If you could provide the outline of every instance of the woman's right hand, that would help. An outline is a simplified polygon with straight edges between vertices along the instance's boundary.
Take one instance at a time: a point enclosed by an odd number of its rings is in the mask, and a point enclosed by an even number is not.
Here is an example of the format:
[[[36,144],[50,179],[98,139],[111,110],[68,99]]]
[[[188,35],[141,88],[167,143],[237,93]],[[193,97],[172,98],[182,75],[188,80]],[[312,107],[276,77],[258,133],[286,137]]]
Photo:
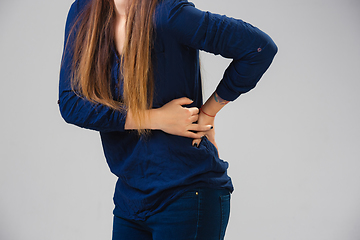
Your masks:
[[[192,138],[200,138],[206,134],[213,127],[210,125],[204,125],[195,123],[198,119],[199,113],[199,109],[196,107],[187,108],[182,105],[190,105],[193,101],[188,98],[184,97],[182,98],[174,99],[166,104],[160,108],[151,110],[151,121],[152,129],[158,129],[170,134]]]

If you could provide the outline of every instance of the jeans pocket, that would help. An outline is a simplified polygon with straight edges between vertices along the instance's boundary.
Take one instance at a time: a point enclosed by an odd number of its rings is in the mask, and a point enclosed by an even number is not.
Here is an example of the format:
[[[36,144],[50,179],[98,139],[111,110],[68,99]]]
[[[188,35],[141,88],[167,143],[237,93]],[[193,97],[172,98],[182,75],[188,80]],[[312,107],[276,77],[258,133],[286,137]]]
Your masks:
[[[225,235],[226,228],[229,220],[230,212],[230,197],[231,199],[230,193],[226,195],[220,196],[221,204],[221,221],[220,236],[220,240],[223,240]]]

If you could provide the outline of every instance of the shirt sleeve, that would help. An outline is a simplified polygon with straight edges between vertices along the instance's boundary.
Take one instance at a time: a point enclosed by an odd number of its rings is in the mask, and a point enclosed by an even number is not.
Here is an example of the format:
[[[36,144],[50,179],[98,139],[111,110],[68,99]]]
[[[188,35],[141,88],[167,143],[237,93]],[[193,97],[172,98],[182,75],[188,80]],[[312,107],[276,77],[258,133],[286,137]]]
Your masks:
[[[68,123],[76,125],[80,127],[103,132],[116,131],[124,131],[124,129],[126,118],[126,112],[117,111],[100,104],[95,104],[79,96],[72,90],[70,81],[71,77],[71,68],[73,56],[71,49],[71,45],[73,38],[68,39],[70,30],[72,27],[79,13],[89,1],[87,0],[77,0],[72,5],[68,14],[65,30],[65,41],[62,62],[60,71],[59,88],[59,100],[58,102],[61,114],[65,121]],[[66,48],[66,42],[68,45]]]
[[[194,4],[185,0],[173,0],[168,17],[168,29],[178,42],[193,48],[198,49],[228,58],[232,58],[233,60],[225,71],[222,79],[218,85],[216,91],[219,96],[225,100],[233,101],[243,93],[247,92],[254,88],[271,63],[277,51],[277,46],[268,35],[252,25],[241,20],[232,18],[222,15],[202,11],[196,8]]]

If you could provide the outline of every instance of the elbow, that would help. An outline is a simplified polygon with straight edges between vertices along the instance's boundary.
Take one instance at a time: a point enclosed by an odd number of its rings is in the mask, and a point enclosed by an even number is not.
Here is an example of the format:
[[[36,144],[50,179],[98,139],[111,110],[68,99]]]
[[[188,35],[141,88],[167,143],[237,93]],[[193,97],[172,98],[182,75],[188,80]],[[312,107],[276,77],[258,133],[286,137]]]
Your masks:
[[[66,102],[64,100],[60,100],[58,101],[60,114],[64,121],[69,124],[74,124],[74,123],[69,110],[68,110]]]
[[[278,47],[270,36],[264,32],[260,31],[259,35],[258,35],[256,43],[253,50],[255,54],[251,54],[248,56],[253,58],[253,60],[257,61],[260,63],[271,63],[278,51]]]
[[[265,42],[264,40],[264,46],[263,48],[259,47],[257,51],[261,54],[258,55],[260,62],[264,62],[271,63],[278,51],[278,48],[274,41],[268,36],[267,37]]]
[[[274,58],[278,51],[278,47],[277,46],[273,40],[273,39],[266,35],[266,42],[267,42],[264,50],[264,56],[267,60],[271,62]]]
[[[278,51],[278,47],[277,46],[272,39],[268,39],[268,41],[264,47],[262,48],[258,48],[257,53],[250,61],[252,64],[256,63],[258,67],[256,70],[259,72],[264,73],[269,67],[273,61],[274,58]]]
[[[269,56],[272,60],[274,58],[278,51],[278,47],[277,46],[273,40],[271,40],[268,45]]]
[[[60,113],[62,118],[63,118],[66,123],[71,124],[77,125],[76,120],[74,108],[74,104],[77,104],[72,101],[71,102],[71,97],[67,96],[70,94],[66,94],[63,92],[64,93],[60,94],[58,102],[59,108]]]

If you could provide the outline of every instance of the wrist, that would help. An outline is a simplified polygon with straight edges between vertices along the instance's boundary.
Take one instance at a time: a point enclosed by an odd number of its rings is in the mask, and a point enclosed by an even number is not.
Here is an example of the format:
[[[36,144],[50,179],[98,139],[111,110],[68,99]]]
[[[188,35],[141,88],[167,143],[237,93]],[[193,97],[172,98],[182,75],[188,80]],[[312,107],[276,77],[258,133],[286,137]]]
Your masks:
[[[161,122],[160,124],[161,116],[160,118],[161,113],[159,109],[149,109],[151,110],[146,110],[148,111],[149,121],[149,129],[154,130],[160,130]]]
[[[216,117],[211,117],[205,114],[201,111],[199,114],[198,122],[197,122],[198,124],[209,125],[214,126],[215,118]]]
[[[204,105],[200,108],[200,112],[204,114],[209,117],[213,118],[216,116],[216,112],[215,114],[211,114],[207,113],[204,109]]]
[[[215,117],[216,115],[229,101],[223,100],[220,96],[219,97],[215,91],[201,108],[200,110],[206,115],[211,117]]]
[[[218,112],[218,109],[213,107],[209,102],[206,102],[205,104],[201,106],[200,111],[203,114],[209,117],[210,117],[214,118]]]

